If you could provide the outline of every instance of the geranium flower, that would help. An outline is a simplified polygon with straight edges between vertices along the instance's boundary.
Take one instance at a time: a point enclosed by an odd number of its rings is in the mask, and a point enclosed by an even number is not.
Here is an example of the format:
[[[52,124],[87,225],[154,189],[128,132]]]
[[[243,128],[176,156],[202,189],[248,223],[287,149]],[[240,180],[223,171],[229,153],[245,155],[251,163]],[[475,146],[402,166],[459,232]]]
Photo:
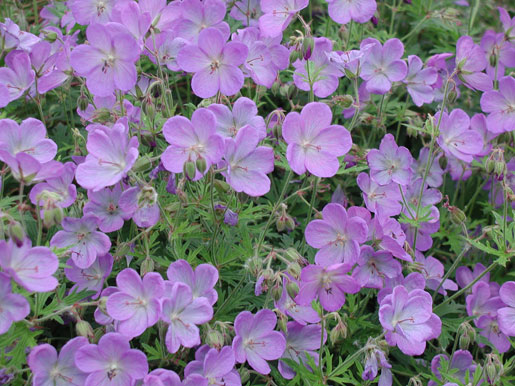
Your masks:
[[[515,281],[511,281],[503,284],[499,291],[499,295],[502,301],[505,303],[506,307],[503,307],[497,310],[498,321],[499,327],[504,334],[510,336],[515,336]]]
[[[444,274],[444,267],[442,263],[438,260],[431,256],[425,257],[424,258],[423,254],[417,251],[415,260],[420,266],[421,272],[424,276],[426,280],[426,287],[434,291],[439,285],[443,278]],[[456,283],[449,279],[446,279],[443,283],[438,292],[443,295],[447,295],[447,290],[455,291],[459,288]]]
[[[352,140],[349,132],[345,127],[338,125],[331,125],[332,117],[331,109],[327,105],[317,102],[313,102],[305,105],[300,114],[296,112],[289,112],[283,123],[283,136],[288,145],[286,157],[293,171],[300,175],[307,171],[319,177],[333,177],[339,169],[338,157],[346,154],[352,146]]]
[[[205,29],[212,28],[216,29],[223,35],[224,41],[228,39],[230,32],[230,28],[228,24],[223,21],[226,14],[226,6],[224,2],[220,0],[182,0],[180,7],[180,17],[174,24],[173,30],[177,36],[185,39],[194,44],[198,41],[200,33]]]
[[[413,159],[409,150],[404,146],[399,147],[396,143],[393,134],[386,134],[383,138],[378,149],[373,149],[368,152],[367,156],[367,160],[370,167],[370,175],[373,180],[380,185],[386,185],[393,181],[398,184],[405,186],[410,183],[412,172],[411,166]]]
[[[30,305],[24,296],[16,293],[12,293],[11,278],[6,274],[0,271],[0,336],[8,331],[13,323],[24,319],[30,314]]]
[[[308,6],[309,0],[261,0],[261,9],[263,14],[259,19],[259,25],[260,29],[265,36],[274,37],[282,34],[282,33],[288,26],[292,20],[295,14]]]
[[[375,0],[326,0],[328,3],[328,12],[330,17],[336,22],[342,24],[348,24],[351,20],[360,23],[365,23],[369,21],[376,11],[377,5]]]
[[[76,22],[82,25],[96,24],[94,23],[104,24],[110,21],[111,14],[117,0],[72,0],[68,6],[70,9]]]
[[[387,251],[379,251],[375,252],[372,247],[367,245],[361,247],[361,252],[358,261],[357,260],[358,265],[353,271],[352,276],[357,280],[361,287],[381,289],[383,287],[385,276],[392,279],[398,276],[402,271],[402,266],[397,260],[393,259],[392,254]]]
[[[184,370],[184,374],[185,378],[189,377],[194,374],[204,377],[212,385],[220,384],[226,386],[241,386],[241,380],[238,371],[234,369],[235,361],[235,356],[232,347],[226,346],[219,350],[211,348],[207,345],[204,345],[195,351],[195,360],[188,363]]]
[[[485,113],[488,113],[487,120],[487,124],[488,130],[494,133],[510,132],[515,130],[515,109],[512,107],[515,106],[515,79],[510,76],[500,78],[499,83],[499,90],[493,90],[483,93],[480,100],[481,108]]]
[[[30,59],[28,55],[25,51],[15,50],[7,54],[4,60],[7,67],[0,67],[0,84],[5,86],[8,90],[9,94],[9,101],[15,100],[21,97],[32,85],[35,79],[35,71],[32,69]]]
[[[283,277],[283,288],[281,298],[275,302],[275,306],[285,315],[289,316],[299,324],[301,325],[305,325],[309,323],[317,323],[320,321],[320,317],[310,304],[308,305],[300,305],[288,294],[287,285],[290,281],[298,285],[298,281],[290,277],[287,279]]]
[[[436,83],[438,76],[437,70],[432,67],[423,68],[423,62],[417,55],[410,55],[408,58],[408,72],[403,82],[406,86],[407,90],[416,106],[421,106],[425,103],[431,103],[434,98],[434,94],[432,85]]]
[[[119,206],[119,202],[122,190],[118,183],[111,188],[104,188],[98,191],[88,190],[88,197],[89,201],[84,205],[84,214],[90,214],[96,216],[99,220],[98,226],[101,231],[107,233],[121,229],[123,227],[124,221],[131,218],[131,214],[121,210]]]
[[[107,254],[97,258],[92,265],[84,269],[77,267],[72,259],[70,259],[65,263],[68,267],[63,269],[67,279],[75,283],[71,290],[72,291],[77,291],[88,290],[97,292],[92,296],[92,300],[98,298],[103,288],[105,280],[108,278],[112,270],[113,262],[113,258],[111,254]]]
[[[261,8],[260,4],[261,0],[240,0],[235,2],[229,14],[230,17],[241,22],[243,26],[248,27],[250,26],[255,27],[259,27],[259,18],[262,14]]]
[[[482,72],[487,66],[487,60],[483,51],[480,46],[474,43],[473,39],[469,36],[461,36],[456,43],[456,55],[455,60],[458,77],[462,80],[465,85],[473,90],[477,89],[483,91],[487,91],[492,89],[492,81],[488,75]]]
[[[32,203],[37,204],[41,207],[45,206],[44,197],[44,192],[48,192],[56,194],[58,198],[54,201],[60,208],[66,208],[70,206],[75,202],[77,194],[76,190],[76,186],[72,183],[75,177],[76,165],[72,162],[68,162],[63,166],[63,170],[60,175],[53,178],[48,178],[45,183],[39,183],[32,188],[29,196]]]
[[[226,43],[227,38],[219,31],[213,28],[209,28],[201,31],[199,35],[197,45],[188,45],[183,47],[179,52],[177,58],[177,62],[181,68],[185,71],[194,73],[191,84],[192,89],[195,94],[202,98],[208,98],[214,96],[218,92],[224,95],[230,96],[235,94],[240,90],[243,85],[244,79],[242,71],[238,67],[246,60],[248,53],[248,49],[244,44],[236,42],[230,42]]]
[[[357,183],[363,194],[363,196],[367,209],[377,214],[380,209],[383,215],[390,216],[398,215],[402,211],[401,196],[397,184],[393,183],[381,186],[372,180],[367,173],[361,172],[357,178]]]
[[[472,355],[469,351],[465,350],[458,350],[453,353],[452,358],[449,364],[448,368],[449,370],[454,369],[458,370],[457,372],[453,372],[453,376],[458,378],[461,382],[465,382],[465,378],[468,372],[469,377],[473,376],[477,366],[474,364]],[[439,354],[434,357],[431,362],[431,371],[440,379],[442,378],[440,372],[441,362],[442,358],[449,362],[448,356],[444,354]],[[437,386],[437,382],[430,380],[427,386]]]
[[[150,186],[141,187],[137,186],[128,189],[123,192],[119,200],[119,205],[121,212],[130,215],[137,226],[147,228],[153,226],[159,221],[160,215],[160,211],[158,203],[158,197],[155,189]]]

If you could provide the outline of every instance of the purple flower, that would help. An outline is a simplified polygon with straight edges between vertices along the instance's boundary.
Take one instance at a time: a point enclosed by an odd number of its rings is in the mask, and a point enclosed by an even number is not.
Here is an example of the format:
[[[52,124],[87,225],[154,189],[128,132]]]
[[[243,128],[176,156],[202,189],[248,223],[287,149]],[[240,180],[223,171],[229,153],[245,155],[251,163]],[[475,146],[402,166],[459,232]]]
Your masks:
[[[72,291],[78,291],[87,290],[97,292],[92,296],[92,300],[98,298],[106,280],[109,276],[112,270],[113,262],[113,258],[110,254],[106,254],[97,258],[92,265],[85,269],[82,269],[76,266],[72,259],[69,259],[66,263],[69,268],[65,268],[64,271],[67,279],[75,283],[71,290]]]
[[[379,291],[377,297],[378,303],[382,303],[383,299],[388,295],[392,294],[393,290],[396,286],[400,285],[405,286],[406,290],[411,291],[417,289],[423,290],[425,287],[425,279],[423,275],[417,272],[413,272],[405,277],[401,274],[395,278],[391,279],[387,277],[385,279],[385,284],[384,288]]]
[[[261,374],[269,374],[271,370],[267,361],[279,359],[284,353],[286,346],[286,340],[280,332],[274,331],[277,321],[275,313],[268,309],[263,309],[254,314],[248,311],[240,312],[236,318],[234,323],[235,335],[232,345],[237,363],[244,363],[247,361],[254,370]]]
[[[382,46],[380,42],[372,38],[368,38],[363,40],[360,47],[363,47],[369,44],[373,44],[373,46],[367,49],[363,62],[360,75],[363,80],[367,81],[366,87],[369,92],[377,94],[385,94],[392,88],[392,82],[401,81],[407,76],[407,65],[401,58],[404,52],[404,47],[402,43],[398,38],[390,39]]]
[[[367,223],[361,217],[355,216],[349,216],[345,208],[338,204],[330,204],[325,206],[322,211],[323,219],[311,221],[306,228],[305,235],[307,243],[312,247],[320,249],[315,256],[316,263],[325,266],[343,262],[350,264],[356,263],[360,253],[360,248],[359,244],[367,241],[368,229]]]
[[[274,37],[282,34],[282,33],[288,26],[292,20],[295,14],[308,6],[309,0],[261,0],[261,9],[263,14],[259,19],[259,26],[261,31],[265,36]]]
[[[458,370],[457,372],[453,372],[453,377],[457,377],[461,382],[465,382],[465,378],[467,377],[467,372],[469,377],[472,377],[476,369],[476,365],[474,364],[472,355],[469,351],[465,350],[458,350],[452,354],[452,358],[449,364],[449,370],[454,369]],[[439,354],[434,357],[431,362],[431,371],[441,380],[440,368],[441,366],[441,359],[449,360],[448,356],[444,354]],[[431,380],[430,380],[427,386],[437,386],[437,383]],[[479,384],[482,382],[480,380]]]
[[[357,178],[357,183],[359,187],[363,192],[363,196],[367,209],[377,214],[379,210],[384,216],[394,216],[399,214],[402,209],[400,193],[397,184],[393,183],[393,182],[387,185],[380,186],[370,178],[368,174],[361,172]]]
[[[444,273],[444,267],[442,263],[438,260],[431,256],[425,258],[422,253],[416,252],[416,261],[420,266],[421,272],[424,276],[426,280],[426,287],[432,290],[436,290],[442,280]],[[456,283],[449,279],[446,279],[443,283],[438,292],[443,295],[448,295],[446,290],[455,291],[459,288]]]
[[[173,371],[159,368],[150,372],[143,380],[143,386],[184,386],[178,375]]]
[[[483,315],[477,320],[476,325],[480,330],[481,328],[480,335],[487,339],[497,350],[501,353],[507,352],[511,348],[511,344],[510,340],[500,329],[498,323],[497,318],[487,315]],[[481,348],[486,346],[482,343],[478,343]]]
[[[498,309],[504,306],[504,304],[500,297],[496,294],[492,294],[490,287],[486,282],[478,282],[473,286],[471,294],[466,297],[466,308],[469,316],[473,316],[477,318],[486,315],[495,318],[497,314]],[[478,320],[473,321],[477,324]]]
[[[130,214],[133,220],[137,226],[147,228],[153,226],[159,221],[160,215],[160,210],[158,204],[158,197],[155,189],[150,186],[145,186],[141,188],[137,186],[125,190],[120,197],[119,202],[119,206],[122,213]]]
[[[7,274],[0,272],[0,335],[5,334],[10,328],[12,323],[25,319],[30,313],[30,306],[25,297],[19,294],[12,293],[11,280]]]
[[[511,281],[503,284],[500,289],[499,294],[501,299],[507,306],[497,310],[497,314],[499,327],[502,332],[506,335],[511,336],[515,336],[515,281]]]
[[[466,86],[474,90],[477,89],[483,91],[487,91],[492,89],[492,81],[488,75],[482,72],[486,68],[488,63],[486,58],[484,52],[479,45],[475,44],[470,36],[461,36],[456,43],[456,55],[455,60],[458,76]]]
[[[98,345],[90,344],[81,347],[75,354],[75,365],[84,372],[89,373],[84,384],[86,386],[132,385],[136,380],[143,379],[148,372],[148,366],[147,359],[144,353],[139,350],[131,349],[127,338],[118,333],[107,333],[100,338]]]
[[[230,31],[229,25],[223,21],[226,13],[226,6],[224,2],[220,0],[182,0],[180,7],[180,13],[181,17],[175,22],[173,30],[178,36],[187,40],[194,44],[196,44],[201,32],[208,28],[212,28],[218,30],[225,40],[229,37]]]
[[[509,75],[500,79],[499,84],[499,90],[493,90],[483,93],[480,103],[481,103],[481,108],[484,112],[489,113],[487,117],[487,124],[488,130],[494,133],[510,132],[515,130],[515,110],[513,107],[515,104],[515,79]]]
[[[180,116],[175,116],[167,120],[163,127],[163,133],[169,145],[160,159],[166,169],[174,173],[182,173],[186,162],[191,162],[195,163],[198,159],[204,159],[206,162],[206,171],[214,164],[221,160],[224,149],[224,142],[222,137],[216,133],[216,119],[214,114],[210,111],[204,108],[196,109],[192,116],[191,121],[184,117]],[[195,181],[199,179],[204,175],[196,169]]]
[[[3,84],[0,84],[0,108],[2,108],[8,105],[10,101],[10,98],[9,91],[8,87]]]
[[[392,377],[391,366],[388,362],[385,356],[385,353],[376,346],[373,347],[373,348],[367,351],[365,356],[366,360],[364,368],[362,375],[362,379],[370,381],[375,379],[377,375],[379,368],[381,368],[381,373],[380,377],[378,381],[378,386],[392,386]]]
[[[460,288],[464,288],[478,276],[487,268],[479,262],[474,267],[472,272],[467,266],[461,266],[456,269],[456,280]],[[486,273],[472,288],[474,288],[478,283],[483,282],[489,284],[490,277],[490,273]],[[470,288],[467,293],[473,292]]]
[[[242,71],[238,67],[245,62],[248,53],[248,49],[244,44],[236,42],[230,42],[226,43],[227,37],[224,37],[220,31],[214,28],[208,28],[200,32],[197,45],[187,45],[180,50],[177,57],[177,62],[184,71],[195,73],[192,79],[191,86],[194,93],[201,98],[208,98],[214,96],[219,92],[224,95],[230,96],[235,94],[240,90],[243,85],[244,79]]]
[[[70,9],[76,22],[82,25],[95,24],[95,23],[106,24],[110,19],[112,10],[117,0],[72,0],[69,4]]]
[[[369,21],[376,11],[377,5],[375,0],[326,0],[328,3],[328,8],[329,16],[336,22],[342,24],[348,24],[351,20],[360,23],[365,23]]]
[[[346,275],[352,268],[352,264],[335,264],[324,267],[317,265],[310,265],[302,269],[300,281],[300,289],[295,301],[301,305],[308,305],[317,297],[321,305],[326,311],[337,311],[345,304],[345,293],[357,293],[361,288],[358,282],[352,276]]]
[[[482,37],[480,45],[488,61],[486,72],[491,79],[496,80],[505,73],[505,69],[506,67],[510,68],[515,66],[515,46],[505,39],[505,33],[497,33],[492,30],[487,30]]]
[[[110,96],[115,90],[128,91],[136,85],[137,75],[135,63],[139,58],[140,54],[136,41],[125,27],[117,23],[109,23],[105,25],[99,24],[91,24],[86,31],[87,39],[89,44],[83,44],[78,46],[72,51],[70,59],[73,69],[81,76],[86,77],[86,84],[91,93],[98,96]]]
[[[300,114],[296,112],[289,112],[283,123],[283,136],[288,145],[287,152],[287,159],[293,171],[300,175],[307,171],[319,177],[333,177],[339,169],[339,162],[337,157],[345,155],[350,149],[352,145],[351,135],[345,127],[338,125],[331,125],[332,115],[331,109],[327,105],[317,102],[313,102],[305,105]]]
[[[15,50],[7,54],[5,58],[5,64],[8,66],[0,68],[0,85],[4,85],[9,90],[9,101],[15,100],[21,97],[32,85],[35,79],[35,73],[31,66],[30,59],[27,53],[23,51]]]
[[[262,14],[260,4],[261,0],[240,0],[235,2],[229,14],[230,17],[241,22],[243,26],[247,26],[258,27],[259,23],[258,19]]]
[[[387,251],[379,251],[375,252],[372,247],[367,245],[361,247],[361,252],[358,261],[358,267],[355,268],[352,275],[357,281],[361,287],[381,289],[384,285],[384,278],[387,277],[393,279],[402,273],[402,266],[397,260],[393,259],[392,254]]]
[[[31,241],[27,238],[19,248],[12,240],[6,241],[0,241],[0,266],[3,270],[5,274],[9,275],[14,281],[28,291],[41,292],[48,292],[53,290],[57,287],[58,283],[56,278],[52,276],[58,268],[59,262],[57,257],[49,248],[43,247],[31,247]]]
[[[74,179],[76,166],[73,162],[68,162],[64,165],[62,174],[53,178],[48,178],[45,183],[39,183],[33,187],[30,193],[30,199],[33,204],[37,204],[41,207],[45,206],[44,194],[48,192],[54,194],[58,197],[53,202],[62,208],[66,208],[74,203],[77,195],[76,186],[72,183]]]
[[[281,298],[275,302],[275,306],[284,314],[291,317],[293,319],[300,325],[305,325],[309,323],[317,323],[321,320],[318,314],[310,304],[306,305],[301,305],[297,304],[293,298],[289,295],[286,287],[289,282],[294,282],[292,283],[298,284],[298,282],[289,276],[288,278],[283,278],[283,288]]]
[[[264,119],[258,115],[258,110],[255,102],[248,98],[244,97],[240,97],[235,101],[231,111],[227,106],[220,104],[212,104],[207,107],[210,111],[214,113],[216,118],[216,129],[219,134],[225,137],[235,137],[239,130],[245,126],[250,126],[259,134],[260,140],[266,137],[266,131]]]
[[[437,70],[432,67],[423,68],[423,62],[417,55],[410,55],[408,58],[408,72],[406,77],[403,82],[406,84],[407,90],[416,106],[421,106],[425,103],[431,103],[434,98],[434,94],[432,85],[436,83],[438,76]]]
[[[225,212],[224,219],[224,223],[230,226],[236,226],[238,223],[238,214],[229,209],[228,208]]]
[[[200,297],[206,298],[211,306],[215,304],[218,298],[217,292],[214,288],[219,276],[216,268],[209,264],[201,264],[196,267],[195,272],[187,261],[180,259],[169,265],[167,272],[167,277],[172,284],[177,283],[182,283],[187,285],[190,289],[194,299]]]
[[[470,118],[462,109],[455,109],[449,114],[444,112],[441,118],[440,130],[440,134],[436,141],[447,155],[451,155],[465,162],[469,163],[473,160],[473,156],[482,151],[484,144],[481,135],[475,131],[470,130]],[[435,116],[435,121],[439,121],[441,112],[438,112]]]
[[[109,296],[106,305],[108,314],[115,320],[119,321],[117,331],[131,339],[142,334],[147,328],[152,326],[159,320],[161,311],[161,305],[160,298],[164,293],[165,286],[162,278],[159,273],[151,272],[147,273],[142,279],[136,271],[130,268],[126,268],[117,275],[116,281],[119,291]]]
[[[401,227],[400,223],[394,219],[386,216],[383,216],[380,210],[375,216],[373,220],[369,222],[369,239],[370,237],[375,245],[378,241],[380,249],[390,252],[396,258],[407,261],[412,262],[412,257],[408,254],[404,248],[406,239],[406,236]],[[384,275],[383,279],[389,277]]]
[[[101,231],[106,233],[115,231],[122,228],[125,220],[131,219],[131,214],[123,211],[119,208],[119,202],[122,190],[118,183],[111,188],[104,188],[98,191],[88,190],[88,197],[89,201],[84,205],[84,215],[90,214],[96,216],[99,221],[99,228]]]
[[[113,318],[109,316],[106,312],[105,307],[97,307],[94,312],[94,318],[97,323],[101,325],[108,326],[112,327],[113,324],[117,324],[119,322],[115,322]],[[101,293],[101,298],[105,298],[105,301],[111,295],[119,291],[117,287],[110,286],[105,288]]]
[[[174,22],[182,15],[181,6],[181,2],[171,2],[169,3],[165,0],[139,0],[139,5],[142,12],[148,12],[151,17],[153,27],[161,31],[172,29]]]
[[[438,153],[434,158],[428,172],[426,179],[426,183],[431,187],[436,188],[442,185],[444,172],[441,167],[439,163],[442,153]],[[428,160],[429,154],[429,150],[426,146],[420,149],[419,156],[418,160],[415,161],[413,167],[414,172],[413,179],[415,180],[421,178],[423,178]]]
[[[157,64],[156,58],[158,59],[161,66],[166,65],[170,71],[180,71],[180,68],[177,62],[177,57],[178,53],[184,46],[188,44],[187,40],[176,36],[170,31],[164,31],[153,37],[149,37],[146,42],[147,54],[151,61]],[[152,50],[148,50],[149,47]]]
[[[318,364],[319,356],[316,350],[320,349],[322,329],[320,325],[303,325],[296,322],[287,322],[287,333],[285,334],[286,342],[286,348],[281,358],[292,360],[298,363],[302,363],[307,366],[307,354],[314,358],[316,364]],[[296,373],[290,366],[283,361],[279,359],[278,370],[285,379],[292,379],[295,377]],[[324,344],[326,339],[326,335],[324,332]]]
[[[33,374],[33,385],[37,386],[56,385],[54,386],[83,385],[88,375],[76,366],[74,362],[74,358],[78,350],[88,344],[87,338],[81,337],[75,337],[67,342],[61,349],[59,355],[54,347],[48,344],[41,344],[33,348],[27,358],[28,364]]]
[[[170,286],[166,286],[166,293],[169,297],[164,298],[162,302],[162,319],[169,324],[165,340],[167,349],[170,353],[174,353],[178,351],[181,345],[185,347],[193,347],[200,344],[200,339],[198,325],[208,322],[213,317],[213,309],[207,298],[201,297],[193,298],[192,291],[188,285],[180,282],[177,282]]]
[[[409,292],[404,286],[398,286],[393,289],[392,294],[385,297],[380,304],[379,315],[380,323],[387,332],[385,338],[389,345],[393,346],[397,345],[402,352],[407,355],[421,355],[425,350],[427,340],[436,338],[440,335],[441,329],[441,322],[438,316],[432,312],[432,302],[431,295],[424,291],[416,289]]]
[[[75,218],[67,217],[62,222],[63,229],[55,234],[50,241],[50,246],[61,248],[67,248],[71,253],[71,257],[77,267],[82,268],[86,268],[90,267],[98,256],[103,256],[108,253],[111,246],[111,242],[108,236],[101,232],[97,231],[98,219],[92,215],[86,215],[81,218]]]
[[[266,174],[273,172],[274,166],[274,153],[272,148],[263,146],[257,146],[261,139],[259,134],[252,126],[246,126],[239,130],[234,139],[230,138],[225,138],[225,151],[224,160],[221,164],[227,166],[227,171],[223,172],[227,182],[236,192],[243,192],[251,196],[261,196],[267,193],[270,189],[270,181]]]
[[[241,381],[239,373],[234,369],[235,361],[235,356],[232,347],[226,346],[219,351],[206,345],[202,345],[195,353],[195,360],[188,363],[184,370],[185,379],[193,374],[197,374],[208,380],[210,385],[241,386]]]
[[[137,41],[140,47],[143,45],[143,40],[149,29],[150,28],[152,19],[150,14],[142,10],[138,3],[134,1],[122,1],[115,5],[112,13],[111,20],[124,26]]]
[[[4,119],[0,120],[0,149],[15,158],[19,154],[25,154],[30,156],[41,165],[53,160],[57,152],[57,146],[53,140],[46,138],[47,132],[43,123],[37,119],[31,118],[27,118],[19,125],[14,121],[10,119]],[[0,160],[6,162],[6,159],[0,153]]]
[[[129,133],[128,128],[124,122],[114,124],[111,128],[99,125],[95,126],[95,129],[88,134],[87,149],[89,153],[85,162],[80,164],[77,168],[76,173],[76,180],[83,188],[92,190],[95,192],[117,183],[124,177],[125,177],[134,164],[139,155],[138,148],[138,140],[135,136],[129,140],[128,135]]]
[[[373,180],[380,185],[386,185],[393,181],[398,184],[405,186],[410,183],[412,171],[411,166],[413,159],[409,150],[403,146],[399,147],[396,143],[393,134],[386,134],[383,138],[380,144],[379,150],[375,149],[370,150],[367,155],[367,159],[370,169],[370,175]]]
[[[508,41],[513,42],[515,39],[515,17],[511,18],[509,14],[504,8],[498,6],[498,10],[500,15],[500,20],[502,24],[503,28],[504,31]]]
[[[33,34],[26,31],[21,30],[19,26],[9,18],[5,18],[4,23],[0,23],[0,37],[5,50],[16,49],[20,49],[29,52],[32,46],[42,39]]]
[[[315,38],[315,42],[313,50],[309,60],[299,59],[293,63],[295,70],[293,77],[295,85],[300,89],[306,91],[310,91],[312,83],[314,95],[320,98],[324,98],[329,96],[335,92],[339,83],[338,78],[343,75],[334,63],[329,60],[328,55],[332,50],[332,42],[326,38]]]

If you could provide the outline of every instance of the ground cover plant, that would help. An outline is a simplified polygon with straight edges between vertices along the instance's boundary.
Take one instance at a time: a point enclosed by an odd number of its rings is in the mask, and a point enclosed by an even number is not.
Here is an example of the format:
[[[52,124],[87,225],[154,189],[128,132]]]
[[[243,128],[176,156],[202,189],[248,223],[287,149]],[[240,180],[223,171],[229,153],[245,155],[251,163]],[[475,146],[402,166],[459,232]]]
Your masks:
[[[515,253],[515,78],[515,17],[508,1],[394,0],[101,0],[35,1],[3,0],[0,11],[0,385],[115,385],[119,386],[360,385],[463,386],[514,385],[515,279],[512,258]]]

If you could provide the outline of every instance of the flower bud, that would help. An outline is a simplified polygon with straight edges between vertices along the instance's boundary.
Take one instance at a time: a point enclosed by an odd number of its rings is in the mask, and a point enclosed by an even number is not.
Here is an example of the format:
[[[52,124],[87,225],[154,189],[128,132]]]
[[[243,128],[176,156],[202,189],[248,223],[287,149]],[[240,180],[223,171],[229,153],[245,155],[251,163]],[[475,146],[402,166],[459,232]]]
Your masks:
[[[196,167],[195,163],[191,161],[187,161],[184,165],[183,170],[184,175],[190,180],[193,180],[196,174]]]
[[[145,155],[143,156],[138,158],[134,164],[133,168],[131,169],[135,172],[142,172],[147,171],[150,167],[152,163],[150,157],[149,157]]]
[[[498,56],[494,51],[489,57],[489,61],[491,66],[495,68],[497,65],[498,60]]]
[[[345,94],[347,95],[333,97],[333,101],[336,105],[345,109],[349,108],[353,105],[354,101],[354,99],[351,95]]]
[[[330,340],[333,345],[337,343],[340,339],[344,339],[347,337],[348,331],[346,324],[340,319],[334,328],[330,330],[329,337]]]
[[[148,273],[151,272],[155,271],[154,270],[155,265],[153,260],[151,258],[147,257],[141,264],[140,269],[140,275],[143,276]]]
[[[290,63],[292,64],[298,60],[302,58],[302,53],[294,49],[294,50],[291,51],[289,58]]]
[[[282,286],[276,284],[272,287],[271,292],[272,297],[275,301],[279,301],[282,295],[283,288],[282,287]]]
[[[77,335],[82,336],[88,339],[88,340],[92,340],[93,339],[95,335],[93,330],[91,326],[88,322],[80,319],[76,325],[76,329]]]
[[[491,152],[485,163],[485,170],[490,174],[494,174],[498,179],[502,179],[507,170],[506,163],[504,157],[504,150],[499,148],[494,148]]]
[[[240,374],[241,384],[245,384],[249,381],[250,377],[250,373],[248,369],[245,367],[242,366],[238,368],[239,376]]]
[[[502,363],[499,358],[496,354],[487,354],[485,362],[485,378],[486,382],[490,385],[498,385],[501,377],[503,373],[503,367]]]
[[[15,221],[9,223],[8,232],[10,238],[18,247],[22,246],[26,236],[23,228],[19,222]]]
[[[119,243],[118,244],[115,251],[114,256],[124,256],[130,253],[131,252],[131,248],[129,243],[123,242]]]
[[[298,262],[296,261],[294,261],[287,265],[287,272],[292,276],[295,278],[300,278],[301,268]]]
[[[287,316],[281,313],[280,312],[278,319],[278,326],[279,330],[284,331],[282,332],[287,332],[287,328],[288,318]]]
[[[206,343],[211,347],[215,348],[219,350],[223,347],[224,343],[224,338],[222,334],[217,330],[210,329],[207,334],[206,339]]]
[[[314,38],[310,36],[306,36],[303,40],[302,49],[302,57],[306,60],[308,60],[311,56],[315,45]]]
[[[53,43],[56,41],[58,36],[56,32],[52,31],[50,31],[45,33],[45,38],[48,42]]]
[[[43,219],[43,223],[46,228],[49,228],[54,225],[58,225],[62,222],[64,215],[61,207],[56,207],[45,210],[44,209]]]
[[[251,257],[253,258],[248,259],[245,265],[248,271],[254,276],[258,276],[262,269],[262,261],[259,257],[255,256]]]
[[[455,225],[459,225],[463,224],[466,220],[467,219],[466,215],[460,208],[453,206],[449,206],[448,209],[450,212],[451,217],[450,215],[451,220]]]
[[[207,167],[207,163],[205,158],[199,157],[196,161],[196,169],[202,174],[206,171]]]
[[[465,322],[460,325],[461,334],[459,338],[459,347],[463,350],[468,350],[468,347],[469,349],[471,343],[475,341],[476,337],[476,332],[474,328],[467,322]]]
[[[92,120],[96,123],[105,123],[111,121],[112,117],[111,115],[111,111],[106,108],[100,108],[95,111],[94,116]]]
[[[86,110],[89,104],[88,98],[83,94],[81,93],[77,100],[77,105],[80,111],[83,112]]]
[[[224,181],[215,179],[214,182],[214,186],[218,193],[222,195],[223,194],[227,193],[230,189],[230,186]]]
[[[155,105],[152,100],[152,96],[148,95],[143,99],[141,107],[144,113],[150,120],[154,119],[156,115],[156,110]]]
[[[297,283],[292,281],[291,281],[286,285],[286,289],[289,296],[293,299],[296,297],[299,291],[299,287]]]

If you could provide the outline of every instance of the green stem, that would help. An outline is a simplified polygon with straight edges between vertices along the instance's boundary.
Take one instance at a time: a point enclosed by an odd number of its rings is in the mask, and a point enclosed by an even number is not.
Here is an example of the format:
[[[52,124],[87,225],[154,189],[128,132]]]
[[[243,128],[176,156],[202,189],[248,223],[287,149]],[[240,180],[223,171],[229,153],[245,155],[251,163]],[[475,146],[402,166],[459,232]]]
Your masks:
[[[449,269],[445,274],[437,287],[434,292],[432,297],[434,302],[434,300],[438,292],[443,285],[444,283],[450,276],[458,266],[465,254],[470,248],[471,247],[467,244],[461,251]]]
[[[100,301],[90,301],[92,302],[87,302],[75,304],[68,306],[49,314],[43,317],[29,321],[25,321],[30,325],[35,325],[47,320],[51,319],[56,316],[73,309],[79,307],[98,306],[99,302]]]
[[[40,246],[41,242],[42,234],[42,223],[40,211],[39,201],[37,201],[36,203],[36,207],[37,227],[37,237],[36,246]]]
[[[324,384],[323,360],[323,356],[324,338],[325,326],[324,322],[325,322],[324,310],[322,308],[321,323],[321,337],[320,341],[319,358],[319,369],[321,376],[320,381],[321,379],[321,384]]]
[[[346,43],[345,45],[345,49],[348,51],[349,50],[349,46],[351,39],[353,30],[354,22],[355,21],[351,20],[349,28],[349,31]]]

